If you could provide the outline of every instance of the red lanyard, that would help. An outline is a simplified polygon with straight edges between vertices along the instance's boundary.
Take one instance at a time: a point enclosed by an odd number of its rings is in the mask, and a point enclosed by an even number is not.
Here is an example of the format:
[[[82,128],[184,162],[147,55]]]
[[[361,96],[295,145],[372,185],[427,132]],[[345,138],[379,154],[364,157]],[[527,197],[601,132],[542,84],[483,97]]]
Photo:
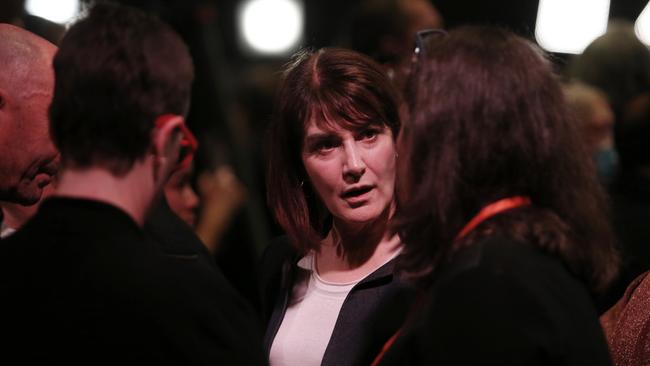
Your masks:
[[[456,237],[455,240],[459,240],[463,238],[479,225],[481,223],[489,218],[505,211],[520,207],[527,206],[531,204],[530,198],[525,196],[511,196],[491,203],[481,209],[478,214],[471,219],[463,228]],[[393,344],[401,332],[401,328],[385,343],[380,352],[374,360],[371,366],[377,366],[386,352]]]
[[[383,357],[384,355],[392,345],[400,334],[401,333],[401,329],[394,334],[388,340],[384,345],[381,350],[372,363],[371,366],[377,366]]]
[[[467,235],[480,224],[487,219],[505,211],[524,206],[527,206],[531,204],[530,198],[523,196],[512,196],[494,202],[482,208],[477,215],[472,218],[463,228],[456,237],[455,240],[457,241],[463,238]]]

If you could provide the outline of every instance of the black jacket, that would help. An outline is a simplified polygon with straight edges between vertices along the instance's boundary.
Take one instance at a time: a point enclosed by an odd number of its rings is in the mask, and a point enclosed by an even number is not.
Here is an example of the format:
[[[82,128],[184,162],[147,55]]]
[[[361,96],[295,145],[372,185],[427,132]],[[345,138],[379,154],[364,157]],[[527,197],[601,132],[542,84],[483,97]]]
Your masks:
[[[170,242],[162,244],[151,239],[126,213],[115,207],[95,201],[58,198],[51,198],[44,202],[36,216],[20,231],[0,244],[0,291],[3,295],[1,318],[5,357],[16,356],[26,364],[33,361],[104,364],[131,362],[161,365],[253,365],[263,363],[263,358],[248,311],[214,266],[203,260],[182,235],[178,236],[175,245]]]
[[[531,366],[540,365],[611,365],[609,353],[591,296],[581,281],[571,275],[559,259],[542,251],[530,244],[494,236],[485,238],[459,251],[440,269],[439,274],[428,294],[428,301],[385,355],[380,365],[513,365]]]
[[[394,260],[378,269],[352,288],[343,304],[322,361],[322,365],[369,365],[389,338],[394,335],[402,325],[410,309],[415,295],[414,288],[394,274]],[[268,357],[274,339],[284,317],[293,286],[299,258],[298,254],[289,243],[287,237],[281,237],[269,245],[263,257],[261,269],[262,277],[262,294],[265,318],[267,322],[267,330],[264,340],[264,347]]]

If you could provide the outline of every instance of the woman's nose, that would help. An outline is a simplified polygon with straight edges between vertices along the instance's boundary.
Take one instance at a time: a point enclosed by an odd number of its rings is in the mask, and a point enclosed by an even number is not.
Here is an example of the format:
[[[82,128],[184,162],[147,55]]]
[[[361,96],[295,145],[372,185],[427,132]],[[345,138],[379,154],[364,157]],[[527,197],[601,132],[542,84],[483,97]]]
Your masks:
[[[353,141],[344,143],[344,151],[343,176],[345,180],[351,183],[358,181],[365,172],[366,166],[362,156],[361,152],[357,146],[356,141]]]

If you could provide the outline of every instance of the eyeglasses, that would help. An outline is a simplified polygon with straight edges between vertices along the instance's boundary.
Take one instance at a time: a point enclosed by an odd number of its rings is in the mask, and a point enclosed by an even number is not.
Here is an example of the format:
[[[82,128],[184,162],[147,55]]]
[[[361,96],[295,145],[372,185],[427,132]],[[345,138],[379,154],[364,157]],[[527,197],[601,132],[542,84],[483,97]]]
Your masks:
[[[180,123],[180,129],[183,136],[180,142],[180,147],[177,165],[176,163],[177,169],[181,169],[189,167],[198,148],[198,142],[196,138],[193,134],[187,127],[185,123]],[[155,124],[158,129],[163,126],[172,119],[179,116],[171,114],[167,114],[157,117]]]
[[[422,59],[428,57],[428,53],[435,47],[434,43],[447,36],[447,32],[441,29],[427,29],[416,32],[415,47],[412,57],[407,80],[405,92],[408,99],[414,100],[415,87],[414,87],[419,76],[421,66],[423,62]]]
[[[431,45],[434,40],[447,36],[447,31],[440,29],[426,29],[417,32],[415,42],[414,56],[416,59],[425,55],[426,57],[427,51],[431,49]]]

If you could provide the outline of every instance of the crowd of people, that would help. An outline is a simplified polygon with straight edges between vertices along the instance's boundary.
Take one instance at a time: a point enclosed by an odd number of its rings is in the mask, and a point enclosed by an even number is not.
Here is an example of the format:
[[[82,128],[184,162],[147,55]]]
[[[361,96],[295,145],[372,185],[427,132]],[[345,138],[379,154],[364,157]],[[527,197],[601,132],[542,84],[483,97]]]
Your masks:
[[[189,50],[179,35],[158,17],[124,5],[99,2],[65,32],[58,46],[18,26],[0,23],[0,204],[3,213],[0,246],[0,320],[5,358],[21,363],[83,362],[110,364],[130,361],[169,365],[646,365],[650,356],[650,295],[645,217],[649,193],[650,51],[629,34],[628,25],[615,25],[569,66],[570,82],[564,82],[545,53],[530,41],[510,31],[490,26],[420,29],[424,25],[440,27],[443,21],[431,7],[424,17],[402,19],[415,51],[406,53],[404,43],[376,42],[390,58],[343,48],[306,49],[296,53],[284,67],[267,136],[266,187],[268,208],[285,234],[268,244],[257,267],[241,269],[259,274],[259,304],[251,304],[226,278],[213,256],[233,212],[244,202],[247,191],[228,167],[200,175],[197,195],[191,183],[197,140],[186,124],[195,72]],[[638,61],[615,68],[597,56],[613,44]],[[611,69],[620,74],[603,77]]]

